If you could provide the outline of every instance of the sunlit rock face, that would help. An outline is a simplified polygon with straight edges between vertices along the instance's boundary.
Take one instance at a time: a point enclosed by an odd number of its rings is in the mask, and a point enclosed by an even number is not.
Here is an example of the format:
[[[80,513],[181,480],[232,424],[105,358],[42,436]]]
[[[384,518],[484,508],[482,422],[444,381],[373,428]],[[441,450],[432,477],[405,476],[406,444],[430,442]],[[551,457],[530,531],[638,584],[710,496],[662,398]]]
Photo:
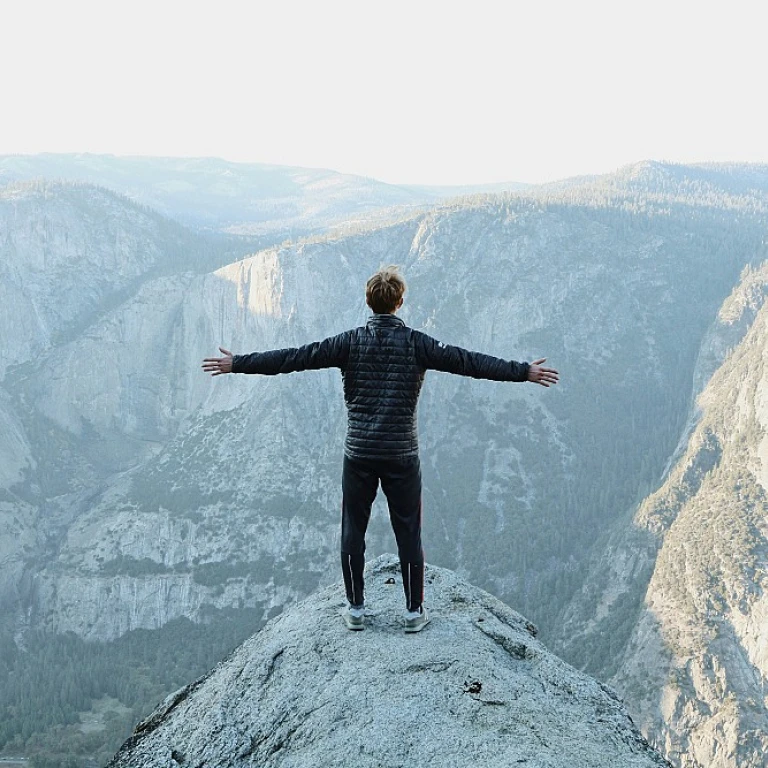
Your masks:
[[[342,587],[335,584],[287,610],[232,653],[210,673],[172,695],[142,723],[110,763],[110,768],[134,768],[165,765],[270,766],[385,766],[434,765],[458,767],[540,765],[562,768],[618,765],[635,768],[670,765],[646,743],[613,691],[562,662],[535,639],[535,626],[490,595],[468,584],[450,570],[427,567],[427,589],[434,618],[419,635],[404,635],[400,618],[402,598],[398,560],[385,554],[367,571],[367,597],[371,607],[364,631],[352,633],[340,621]]]

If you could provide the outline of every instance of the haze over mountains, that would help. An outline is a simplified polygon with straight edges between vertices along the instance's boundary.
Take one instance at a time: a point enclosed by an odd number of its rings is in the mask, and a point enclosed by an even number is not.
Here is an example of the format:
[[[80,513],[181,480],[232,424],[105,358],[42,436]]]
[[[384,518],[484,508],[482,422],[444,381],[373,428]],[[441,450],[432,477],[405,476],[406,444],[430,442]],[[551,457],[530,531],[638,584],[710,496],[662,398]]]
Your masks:
[[[284,377],[204,377],[198,363],[220,344],[236,352],[307,343],[364,322],[363,282],[382,263],[401,263],[408,281],[404,320],[447,342],[517,360],[546,356],[563,377],[552,390],[428,374],[420,409],[427,561],[455,569],[540,625],[543,642],[568,661],[618,688],[647,736],[678,766],[760,766],[767,746],[766,534],[763,370],[768,166],[677,166],[643,162],[608,176],[436,203],[411,191],[382,191],[374,182],[334,179],[334,194],[283,177],[265,191],[252,168],[227,192],[221,186],[222,165],[195,164],[182,192],[168,185],[168,161],[147,159],[142,205],[124,196],[143,185],[111,159],[91,156],[86,166],[108,168],[98,185],[60,181],[23,182],[19,159],[0,159],[0,178],[15,179],[0,191],[0,335],[4,358],[0,383],[0,591],[6,716],[0,740],[21,747],[73,709],[64,692],[58,713],[27,731],[19,684],[53,647],[72,662],[68,687],[49,670],[34,686],[70,689],[77,710],[110,711],[124,729],[163,696],[135,671],[114,672],[121,685],[83,691],[77,670],[85,657],[110,669],[152,653],[154,674],[166,693],[198,675],[224,654],[214,636],[240,641],[276,612],[337,577],[339,479],[344,420],[338,371],[311,372]],[[172,667],[161,663],[181,626],[197,633],[206,657]],[[368,546],[371,556],[395,548],[383,508],[377,505]],[[28,158],[30,175],[60,179],[72,158]],[[289,226],[312,237],[278,245]],[[368,207],[364,220],[342,230],[338,223]],[[196,228],[196,232],[146,207],[150,204]],[[231,234],[256,231],[258,240]]]
[[[263,237],[267,245],[285,237],[295,238],[327,230],[331,225],[342,226],[351,220],[376,218],[385,209],[395,206],[414,207],[431,203],[443,198],[482,192],[502,192],[526,187],[517,183],[452,187],[398,186],[367,178],[320,169],[229,162],[216,158],[157,158],[86,154],[0,155],[0,185],[19,180],[39,179],[77,181],[108,187],[181,222],[197,227]]]

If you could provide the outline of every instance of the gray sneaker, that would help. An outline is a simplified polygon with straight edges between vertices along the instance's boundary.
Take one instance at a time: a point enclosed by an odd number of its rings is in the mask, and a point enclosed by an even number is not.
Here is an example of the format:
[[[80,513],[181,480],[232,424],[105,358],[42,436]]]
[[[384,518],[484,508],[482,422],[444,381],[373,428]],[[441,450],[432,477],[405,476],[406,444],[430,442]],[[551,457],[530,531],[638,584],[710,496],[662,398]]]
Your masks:
[[[341,613],[343,619],[348,629],[355,631],[364,630],[364,622],[365,610],[364,606],[354,606],[348,605]]]
[[[421,606],[420,610],[416,612],[407,612],[405,619],[405,633],[413,633],[420,632],[430,621],[430,617],[425,606]]]

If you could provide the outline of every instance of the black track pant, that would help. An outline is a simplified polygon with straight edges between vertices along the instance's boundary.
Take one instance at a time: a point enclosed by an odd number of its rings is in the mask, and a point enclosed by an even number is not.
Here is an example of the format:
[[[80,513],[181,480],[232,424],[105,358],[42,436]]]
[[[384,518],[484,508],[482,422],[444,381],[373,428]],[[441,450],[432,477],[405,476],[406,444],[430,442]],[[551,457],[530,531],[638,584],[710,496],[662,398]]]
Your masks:
[[[363,574],[366,530],[370,519],[371,509],[380,482],[388,503],[391,522],[397,543],[407,607],[411,611],[418,610],[423,600],[424,558],[421,540],[421,474],[418,456],[397,460],[367,459],[354,459],[344,456],[342,483],[343,496],[342,507],[341,561],[347,599],[351,605],[362,605],[364,601],[364,585]]]

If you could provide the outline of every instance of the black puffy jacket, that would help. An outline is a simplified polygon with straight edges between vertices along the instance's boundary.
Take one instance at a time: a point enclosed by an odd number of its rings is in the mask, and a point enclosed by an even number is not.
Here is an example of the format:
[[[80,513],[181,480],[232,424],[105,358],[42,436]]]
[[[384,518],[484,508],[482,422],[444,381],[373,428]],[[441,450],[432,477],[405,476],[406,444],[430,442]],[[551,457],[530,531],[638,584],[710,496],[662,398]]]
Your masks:
[[[353,458],[404,458],[418,454],[416,406],[426,370],[432,369],[477,378],[501,381],[526,381],[529,364],[510,361],[444,344],[421,332],[409,328],[395,314],[374,314],[365,325],[317,342],[300,347],[234,356],[232,373],[254,373],[268,375],[315,369],[337,367],[342,371],[344,394],[348,415],[348,427],[344,453]]]

